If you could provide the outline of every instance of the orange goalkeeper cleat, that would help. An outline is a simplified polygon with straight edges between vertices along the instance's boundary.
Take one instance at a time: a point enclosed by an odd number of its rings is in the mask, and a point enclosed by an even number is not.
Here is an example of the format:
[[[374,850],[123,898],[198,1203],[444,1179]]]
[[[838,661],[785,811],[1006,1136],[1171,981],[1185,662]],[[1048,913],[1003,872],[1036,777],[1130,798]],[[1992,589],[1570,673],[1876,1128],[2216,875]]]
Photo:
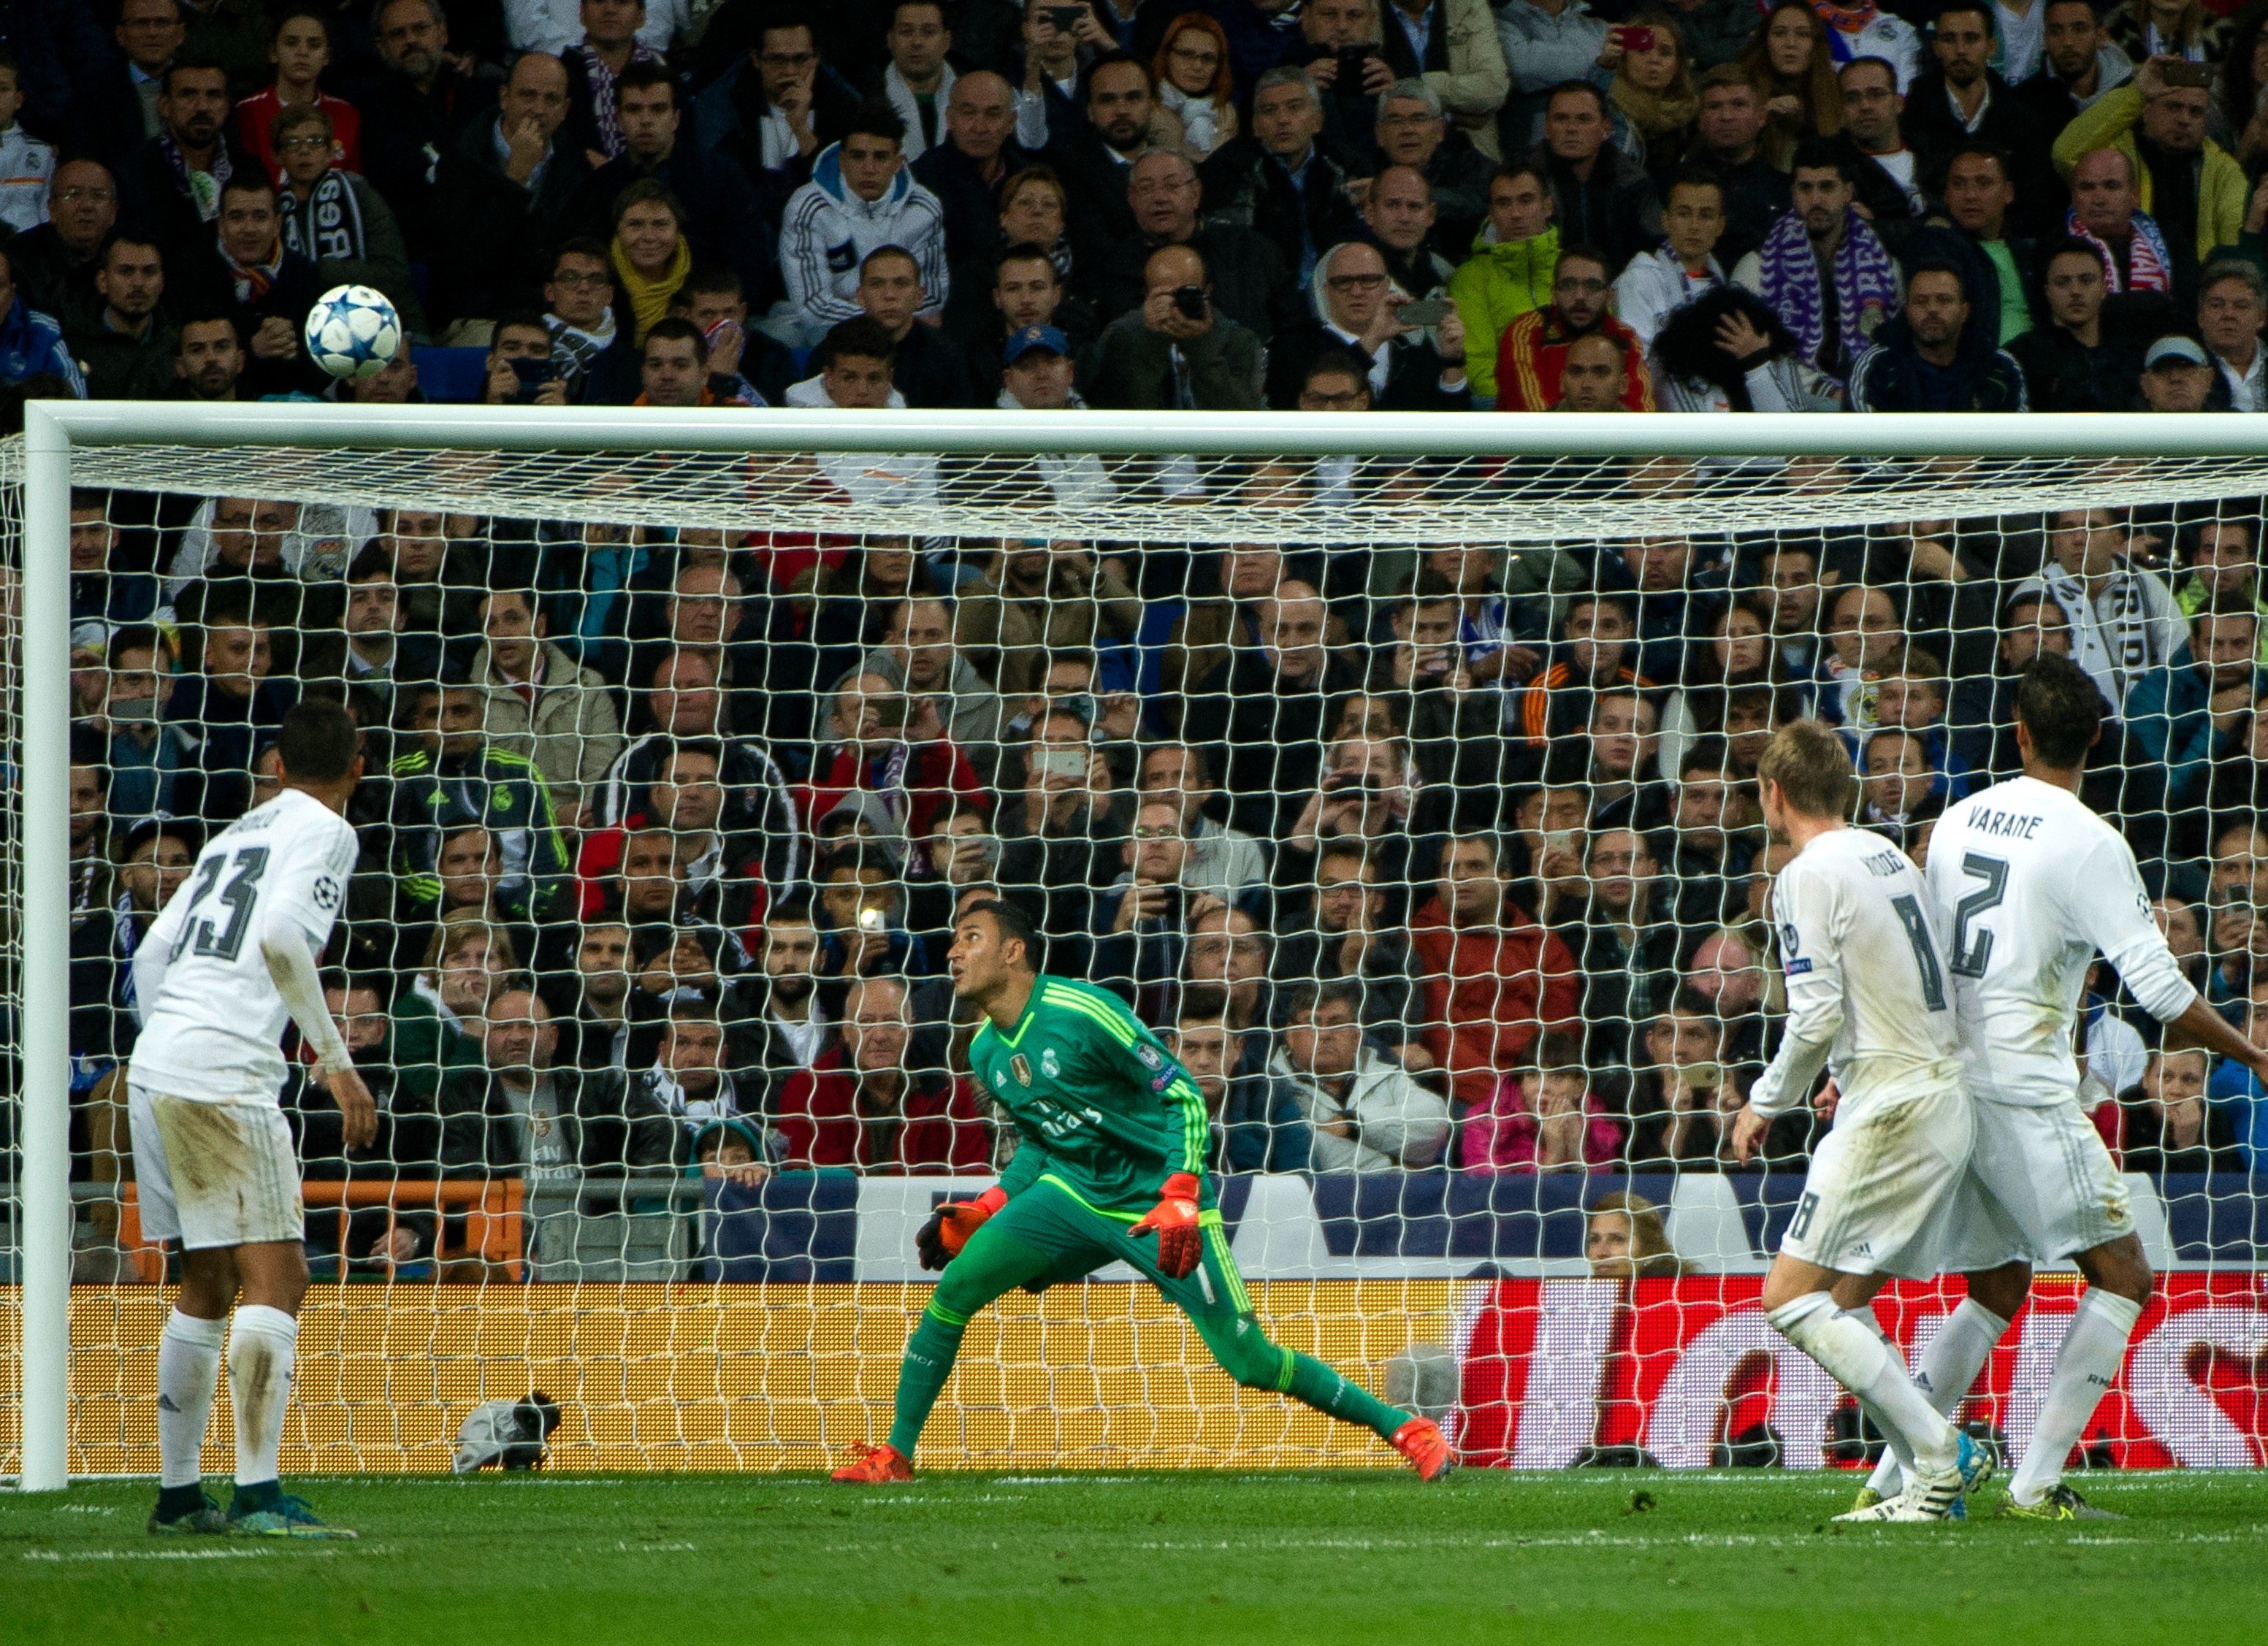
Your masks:
[[[909,1460],[892,1445],[886,1443],[879,1445],[863,1447],[853,1462],[832,1473],[831,1480],[837,1483],[858,1484],[879,1484],[913,1480],[913,1470]]]
[[[1456,1466],[1456,1458],[1437,1423],[1428,1418],[1414,1417],[1395,1430],[1389,1443],[1410,1462],[1422,1481],[1432,1482],[1445,1479]]]

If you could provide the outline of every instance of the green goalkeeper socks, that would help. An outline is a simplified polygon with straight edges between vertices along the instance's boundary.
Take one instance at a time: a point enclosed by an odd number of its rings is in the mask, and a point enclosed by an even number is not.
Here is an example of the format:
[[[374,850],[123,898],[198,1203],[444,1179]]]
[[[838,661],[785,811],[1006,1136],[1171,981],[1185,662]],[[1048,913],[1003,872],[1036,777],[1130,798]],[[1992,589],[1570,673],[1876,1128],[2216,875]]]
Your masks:
[[[888,1444],[910,1460],[930,1412],[949,1377],[962,1339],[966,1322],[950,1325],[941,1319],[934,1303],[924,1311],[906,1347],[895,1396],[895,1416]]]
[[[1371,1428],[1381,1438],[1389,1439],[1409,1420],[1410,1415],[1377,1399],[1328,1365],[1307,1355],[1292,1351],[1290,1379],[1285,1390],[1293,1398],[1334,1418]]]

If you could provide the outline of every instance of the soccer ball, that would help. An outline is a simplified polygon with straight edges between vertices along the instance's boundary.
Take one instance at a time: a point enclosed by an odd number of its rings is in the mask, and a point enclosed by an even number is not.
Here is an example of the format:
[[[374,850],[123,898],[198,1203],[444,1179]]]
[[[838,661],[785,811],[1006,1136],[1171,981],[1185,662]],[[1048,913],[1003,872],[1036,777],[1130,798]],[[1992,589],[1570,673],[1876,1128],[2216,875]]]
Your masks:
[[[401,345],[401,326],[396,308],[382,293],[365,285],[339,285],[325,293],[310,309],[304,326],[305,344],[313,361],[332,377],[350,380],[372,377],[394,361]]]

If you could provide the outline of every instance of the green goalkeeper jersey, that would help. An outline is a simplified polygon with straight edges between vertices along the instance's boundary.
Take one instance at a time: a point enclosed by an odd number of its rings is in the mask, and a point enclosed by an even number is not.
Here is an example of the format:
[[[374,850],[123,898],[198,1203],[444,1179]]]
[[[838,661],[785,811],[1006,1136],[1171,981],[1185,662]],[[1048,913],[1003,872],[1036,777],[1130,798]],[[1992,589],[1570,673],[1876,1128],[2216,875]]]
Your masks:
[[[1197,1083],[1116,995],[1089,984],[1041,975],[1015,1027],[1004,1034],[988,1018],[968,1048],[971,1069],[982,1086],[1009,1112],[1021,1135],[1017,1154],[1001,1175],[1002,1186],[1012,1195],[1047,1176],[1096,1209],[1140,1216],[1153,1208],[1166,1177],[1185,1172],[1204,1179],[1210,1121]]]

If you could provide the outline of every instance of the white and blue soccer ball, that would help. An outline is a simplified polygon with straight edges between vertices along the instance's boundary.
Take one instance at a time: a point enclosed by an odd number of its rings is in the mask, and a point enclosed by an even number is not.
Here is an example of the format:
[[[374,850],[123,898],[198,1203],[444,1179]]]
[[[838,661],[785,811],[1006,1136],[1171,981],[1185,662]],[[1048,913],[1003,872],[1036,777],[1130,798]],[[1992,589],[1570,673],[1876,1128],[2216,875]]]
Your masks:
[[[364,285],[349,284],[328,290],[310,309],[304,327],[304,342],[313,363],[336,378],[350,380],[372,377],[392,363],[401,347],[402,331],[399,313],[383,293]]]

